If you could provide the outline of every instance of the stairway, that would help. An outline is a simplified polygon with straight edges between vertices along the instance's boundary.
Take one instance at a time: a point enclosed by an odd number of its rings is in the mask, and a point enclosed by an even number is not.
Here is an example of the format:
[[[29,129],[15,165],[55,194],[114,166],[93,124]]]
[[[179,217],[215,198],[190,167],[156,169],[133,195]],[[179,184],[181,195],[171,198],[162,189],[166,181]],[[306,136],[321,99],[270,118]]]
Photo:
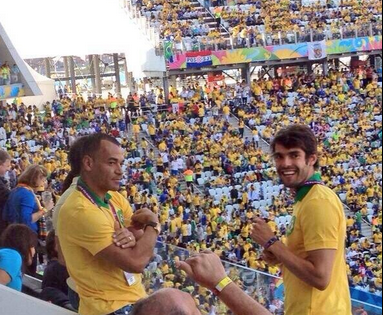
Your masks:
[[[269,144],[260,137],[259,145],[263,152],[264,152],[268,154],[270,153]],[[239,121],[237,117],[231,114],[229,118],[229,122],[233,127],[238,128],[239,126]],[[244,138],[249,137],[247,138],[252,139],[252,132],[250,128],[246,125],[245,124]]]
[[[139,139],[145,138],[151,148],[153,148],[155,155],[156,159],[159,155],[159,151],[156,145],[152,142],[151,138],[147,135],[147,133],[142,130],[141,130],[139,135]],[[186,192],[187,188],[186,182],[183,176],[180,176],[179,181],[179,188],[181,192]],[[194,193],[200,195],[202,198],[204,195],[203,190],[199,189],[201,188],[194,184],[193,183]],[[140,145],[139,147],[141,156],[142,156],[143,152],[143,151]],[[132,131],[131,130],[128,137],[132,137]]]
[[[209,9],[204,7],[200,4],[198,0],[195,0],[191,1],[191,6],[196,7],[194,8],[204,9],[205,11],[204,15],[203,15],[205,23],[209,25],[210,30],[218,28],[217,27],[217,23],[213,15]],[[227,47],[230,47],[231,43],[230,42],[230,34],[223,28],[221,23],[220,28],[221,37],[225,38]]]
[[[159,31],[157,28],[151,27],[148,28],[142,27],[143,21],[141,20],[145,20],[148,26],[150,23],[149,18],[146,18],[143,14],[144,10],[142,8],[140,13],[136,12],[137,7],[128,3],[127,5],[123,4],[122,6],[124,10],[132,20],[134,20],[143,33],[157,46],[157,42],[158,38],[153,34],[157,33],[158,36]],[[209,8],[205,8],[198,0],[193,0],[190,2],[190,6],[203,11],[202,16],[204,20],[204,24],[206,24],[209,26],[209,30],[217,29],[217,23]],[[220,37],[226,38],[226,45],[228,48],[231,47],[230,39],[230,35],[221,23],[219,27],[220,33]],[[170,3],[175,7],[180,3],[173,1]]]
[[[371,242],[373,233],[372,232],[372,228],[367,222],[363,220],[362,224],[362,228],[361,233],[363,236],[367,238],[368,238]],[[354,215],[346,205],[344,206],[345,212],[346,219],[348,215],[349,216],[353,217]]]

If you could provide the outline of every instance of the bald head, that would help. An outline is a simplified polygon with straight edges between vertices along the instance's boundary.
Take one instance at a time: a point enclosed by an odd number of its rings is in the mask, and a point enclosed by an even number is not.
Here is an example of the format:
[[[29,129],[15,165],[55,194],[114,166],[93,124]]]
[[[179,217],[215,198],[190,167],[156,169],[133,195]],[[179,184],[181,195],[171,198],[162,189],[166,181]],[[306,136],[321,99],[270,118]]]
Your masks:
[[[146,314],[155,315],[200,315],[200,313],[191,295],[175,289],[163,289],[154,293],[148,297],[137,302],[134,307],[130,315],[148,315]]]

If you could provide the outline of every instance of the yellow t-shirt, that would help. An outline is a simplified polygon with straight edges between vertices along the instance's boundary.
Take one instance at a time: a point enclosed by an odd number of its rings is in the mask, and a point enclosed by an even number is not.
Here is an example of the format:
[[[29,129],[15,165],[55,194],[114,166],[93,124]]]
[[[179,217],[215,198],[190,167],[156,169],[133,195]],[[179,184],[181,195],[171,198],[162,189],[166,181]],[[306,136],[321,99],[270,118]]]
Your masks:
[[[288,248],[296,255],[302,258],[306,258],[308,251],[324,249],[336,249],[336,255],[330,283],[326,290],[320,291],[310,286],[299,279],[285,267],[283,269],[283,276],[285,287],[285,305],[286,315],[351,315],[351,309],[350,296],[346,270],[346,266],[344,248],[344,242],[346,234],[346,222],[343,207],[339,199],[332,190],[322,185],[314,185],[302,201],[299,201],[295,204],[292,222],[289,227],[287,242]]]
[[[128,286],[123,270],[114,265],[113,262],[101,260],[96,257],[99,252],[113,244],[112,236],[114,232],[114,217],[111,211],[103,206],[99,207],[95,205],[76,189],[68,198],[60,210],[58,221],[58,234],[70,276],[74,279],[80,298],[79,312],[83,315],[99,315],[108,314],[117,310],[126,305],[133,304],[146,295],[140,274],[135,274],[135,284]],[[129,226],[132,210],[126,199],[120,194],[116,192],[110,192],[110,201],[114,206],[117,212],[121,210],[124,216],[125,226]]]

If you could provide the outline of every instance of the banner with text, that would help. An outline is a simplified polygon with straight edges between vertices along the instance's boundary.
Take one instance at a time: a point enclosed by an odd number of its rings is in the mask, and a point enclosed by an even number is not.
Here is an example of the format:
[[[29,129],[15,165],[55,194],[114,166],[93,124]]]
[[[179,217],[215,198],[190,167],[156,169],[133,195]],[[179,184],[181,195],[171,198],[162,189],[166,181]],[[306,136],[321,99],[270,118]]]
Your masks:
[[[191,68],[200,67],[210,66],[213,64],[212,57],[212,51],[200,51],[198,52],[187,52],[186,55],[186,60],[187,68]]]

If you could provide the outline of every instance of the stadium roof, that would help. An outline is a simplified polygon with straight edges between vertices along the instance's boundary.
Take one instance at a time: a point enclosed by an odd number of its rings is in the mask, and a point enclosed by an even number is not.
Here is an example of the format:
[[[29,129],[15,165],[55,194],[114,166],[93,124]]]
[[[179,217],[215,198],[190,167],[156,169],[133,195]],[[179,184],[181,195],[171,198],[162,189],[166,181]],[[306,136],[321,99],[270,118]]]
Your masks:
[[[129,45],[128,40],[124,40],[123,34],[129,30],[128,18],[120,6],[120,0],[69,0],[63,1],[41,0],[15,0],[11,1],[2,1],[0,12],[0,21],[14,45],[23,59],[72,55],[82,56],[87,54],[120,53],[125,52]]]

